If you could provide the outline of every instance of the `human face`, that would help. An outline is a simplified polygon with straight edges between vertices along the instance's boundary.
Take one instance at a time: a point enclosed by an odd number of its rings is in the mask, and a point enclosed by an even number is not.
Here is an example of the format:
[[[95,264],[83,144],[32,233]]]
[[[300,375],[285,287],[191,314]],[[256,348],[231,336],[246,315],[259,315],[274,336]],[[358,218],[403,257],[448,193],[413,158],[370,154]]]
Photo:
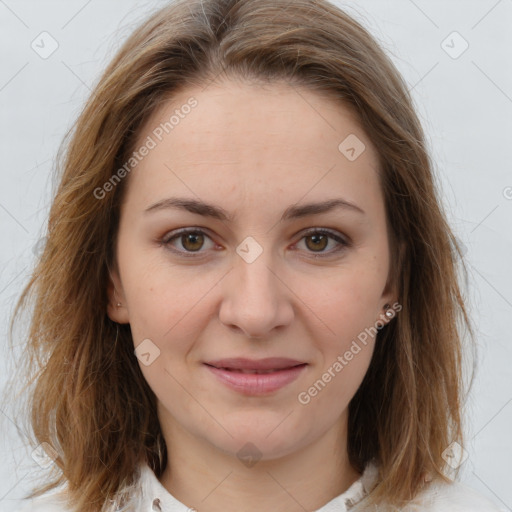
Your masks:
[[[298,399],[350,349],[356,337],[382,319],[383,305],[394,300],[388,284],[389,250],[384,201],[378,182],[378,155],[351,111],[317,92],[280,83],[265,86],[226,81],[205,88],[183,90],[154,113],[141,131],[137,149],[151,138],[157,143],[131,172],[121,212],[116,253],[118,266],[109,289],[111,300],[109,315],[114,321],[130,324],[135,348],[145,340],[145,360],[138,363],[158,402],[159,419],[165,432],[185,431],[225,453],[234,455],[248,442],[257,448],[262,460],[279,458],[312,444],[347,420],[346,409],[367,371],[375,343],[371,336],[352,359],[306,404]],[[205,363],[224,358],[264,359],[272,357],[290,358],[305,364],[292,381],[272,391],[239,390],[228,385]],[[225,212],[226,218],[217,218],[180,208],[162,207],[170,197],[205,202]],[[342,206],[320,213],[281,219],[289,208],[339,199],[354,206]],[[340,151],[339,146],[349,135],[357,137],[366,147],[360,155]],[[161,128],[177,110],[185,114],[164,137]],[[174,236],[182,228],[194,228],[196,237]],[[192,99],[198,102],[193,109],[180,109]],[[328,237],[314,231],[329,230]]]

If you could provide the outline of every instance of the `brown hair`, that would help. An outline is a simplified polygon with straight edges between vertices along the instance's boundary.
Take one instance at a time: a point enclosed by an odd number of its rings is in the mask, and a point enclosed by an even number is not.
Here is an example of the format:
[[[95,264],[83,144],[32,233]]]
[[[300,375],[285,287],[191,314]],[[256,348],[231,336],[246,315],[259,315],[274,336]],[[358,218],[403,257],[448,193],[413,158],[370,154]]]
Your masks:
[[[425,473],[445,480],[442,453],[453,440],[462,445],[462,326],[472,332],[461,295],[456,266],[462,257],[437,196],[435,179],[424,136],[406,84],[380,46],[356,20],[325,0],[181,0],[164,7],[141,25],[123,45],[102,76],[68,137],[58,187],[50,211],[46,244],[30,280],[16,306],[13,322],[30,299],[34,302],[27,345],[26,371],[34,384],[29,404],[31,427],[38,443],[46,442],[58,452],[49,484],[32,492],[31,498],[66,482],[74,511],[99,511],[125,487],[134,482],[135,467],[145,460],[159,478],[167,464],[167,452],[156,414],[156,398],[144,378],[134,355],[129,325],[117,325],[106,316],[109,268],[113,268],[120,207],[129,178],[124,179],[100,200],[94,195],[129,158],[141,128],[158,106],[189,85],[206,85],[221,75],[270,83],[280,81],[325,93],[357,112],[361,124],[379,154],[379,176],[386,206],[392,252],[392,276],[403,310],[390,324],[380,330],[369,370],[349,406],[348,452],[351,464],[360,472],[372,458],[379,466],[378,484],[369,497],[376,503],[402,504],[420,491]]]

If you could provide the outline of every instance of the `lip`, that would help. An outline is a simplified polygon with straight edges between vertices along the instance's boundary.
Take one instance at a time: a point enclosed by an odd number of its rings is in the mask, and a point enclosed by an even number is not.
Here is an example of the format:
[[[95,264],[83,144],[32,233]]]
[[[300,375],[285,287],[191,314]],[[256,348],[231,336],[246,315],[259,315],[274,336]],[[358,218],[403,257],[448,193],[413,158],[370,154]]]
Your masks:
[[[244,395],[259,396],[269,394],[277,391],[297,379],[307,366],[306,362],[299,365],[283,368],[267,373],[243,373],[239,371],[220,368],[206,364],[205,365],[208,370],[212,372],[219,381],[231,389]]]
[[[214,361],[207,361],[205,364],[218,368],[222,368],[244,370],[277,370],[289,368],[299,365],[305,364],[305,362],[283,357],[273,357],[256,360],[254,360],[238,357],[240,358],[227,358]]]

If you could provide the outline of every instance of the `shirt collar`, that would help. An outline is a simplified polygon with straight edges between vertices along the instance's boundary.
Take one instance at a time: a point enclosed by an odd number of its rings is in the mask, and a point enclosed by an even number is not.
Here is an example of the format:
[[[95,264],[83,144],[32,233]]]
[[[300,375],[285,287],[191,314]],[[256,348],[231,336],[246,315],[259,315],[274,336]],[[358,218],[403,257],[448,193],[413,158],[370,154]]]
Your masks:
[[[148,465],[145,463],[140,465],[140,476],[141,504],[140,508],[141,512],[190,512],[194,510],[179,501],[166,490]],[[369,462],[360,478],[356,481],[344,492],[330,501],[315,512],[346,512],[365,497],[371,490],[376,482],[378,474],[378,469],[374,462]]]

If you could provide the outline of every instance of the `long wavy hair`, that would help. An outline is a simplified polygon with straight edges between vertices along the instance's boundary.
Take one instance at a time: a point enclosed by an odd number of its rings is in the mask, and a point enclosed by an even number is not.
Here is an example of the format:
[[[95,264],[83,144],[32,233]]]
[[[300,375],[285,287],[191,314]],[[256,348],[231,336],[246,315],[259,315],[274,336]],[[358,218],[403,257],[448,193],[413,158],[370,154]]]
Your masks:
[[[424,134],[406,83],[382,48],[359,22],[326,0],[177,0],[154,13],[129,36],[102,75],[77,120],[63,142],[56,168],[57,183],[49,216],[45,243],[29,281],[16,303],[10,327],[10,338],[21,312],[30,309],[30,323],[24,336],[25,412],[34,446],[44,442],[55,451],[55,463],[49,468],[47,484],[36,487],[28,497],[35,497],[63,484],[75,512],[100,512],[136,482],[136,467],[145,461],[159,478],[167,463],[167,451],[157,416],[156,399],[141,372],[136,358],[129,325],[116,325],[107,315],[109,272],[115,265],[115,247],[121,203],[130,180],[128,175],[99,200],[96,192],[129,160],[141,128],[155,110],[179,90],[209,84],[220,76],[270,83],[281,81],[328,95],[354,111],[378,153],[380,186],[384,196],[392,254],[391,275],[403,311],[379,332],[371,363],[362,384],[349,404],[348,453],[351,464],[360,473],[372,459],[378,463],[380,477],[369,498],[374,503],[403,504],[417,495],[424,485],[425,474],[448,482],[443,452],[454,441],[463,446],[464,346],[466,332],[474,345],[474,336],[462,295],[459,268],[466,272],[460,248],[446,220]]]

